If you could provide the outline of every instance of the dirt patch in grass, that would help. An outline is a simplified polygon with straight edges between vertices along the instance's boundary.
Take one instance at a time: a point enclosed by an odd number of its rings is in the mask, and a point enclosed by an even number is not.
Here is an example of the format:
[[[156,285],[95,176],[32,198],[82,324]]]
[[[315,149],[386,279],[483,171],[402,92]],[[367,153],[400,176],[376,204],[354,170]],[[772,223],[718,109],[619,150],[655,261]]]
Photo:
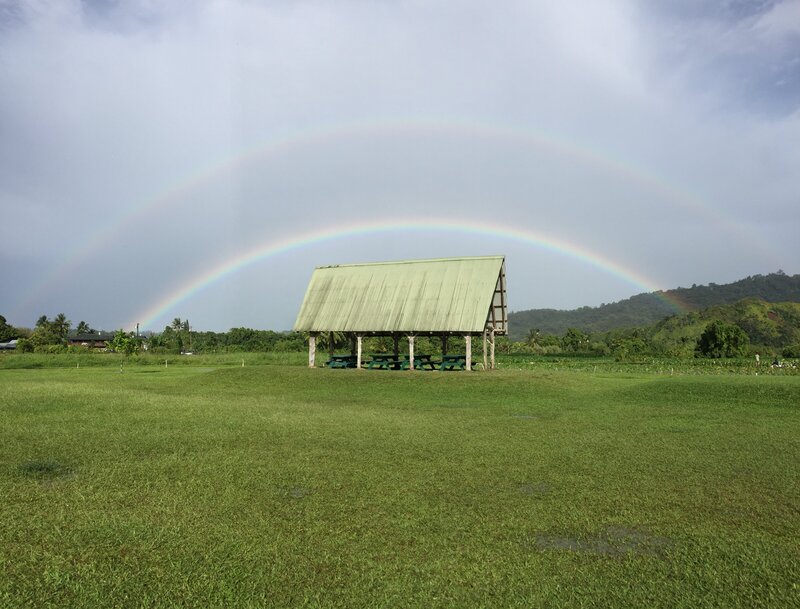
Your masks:
[[[296,487],[283,487],[278,490],[279,494],[285,498],[290,499],[302,499],[309,496],[309,495],[313,494],[313,489],[298,486]]]
[[[536,497],[542,497],[549,494],[552,490],[552,486],[548,483],[543,481],[532,483],[519,485],[518,490],[521,494]]]
[[[659,556],[668,548],[671,542],[668,538],[654,535],[643,529],[627,526],[618,525],[606,529],[597,535],[587,537],[566,535],[538,534],[532,545],[534,549],[541,550],[566,551],[612,557],[620,557],[628,555],[643,556]]]

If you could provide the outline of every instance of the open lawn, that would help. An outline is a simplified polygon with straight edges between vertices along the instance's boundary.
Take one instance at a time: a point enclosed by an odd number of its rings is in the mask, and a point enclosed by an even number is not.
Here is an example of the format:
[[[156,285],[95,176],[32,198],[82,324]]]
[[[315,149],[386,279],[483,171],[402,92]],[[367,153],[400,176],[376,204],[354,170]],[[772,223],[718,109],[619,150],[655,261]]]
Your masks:
[[[280,365],[217,366],[211,365],[49,368],[0,370],[0,607],[51,607],[797,607],[800,601],[800,376],[691,375],[541,368],[465,373],[316,370]]]

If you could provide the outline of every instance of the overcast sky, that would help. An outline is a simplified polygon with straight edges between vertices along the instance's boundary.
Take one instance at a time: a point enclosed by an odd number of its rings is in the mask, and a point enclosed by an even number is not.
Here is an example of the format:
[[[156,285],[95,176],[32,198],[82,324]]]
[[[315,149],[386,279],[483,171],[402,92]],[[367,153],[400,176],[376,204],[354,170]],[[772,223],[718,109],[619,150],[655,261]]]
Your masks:
[[[14,325],[32,326],[38,316],[63,314],[107,330],[142,322],[155,331],[179,316],[197,329],[222,330],[237,326],[281,330],[291,328],[312,270],[317,265],[412,258],[506,254],[511,309],[591,307],[653,289],[728,282],[759,273],[800,271],[800,0],[768,1],[437,1],[351,0],[317,1],[0,0],[0,312]],[[295,245],[237,267],[235,261],[270,244]],[[203,286],[203,277],[227,264],[236,269]],[[343,229],[368,225],[381,228],[337,237]],[[390,222],[418,223],[419,229],[389,230]],[[328,239],[306,238],[327,231]]]

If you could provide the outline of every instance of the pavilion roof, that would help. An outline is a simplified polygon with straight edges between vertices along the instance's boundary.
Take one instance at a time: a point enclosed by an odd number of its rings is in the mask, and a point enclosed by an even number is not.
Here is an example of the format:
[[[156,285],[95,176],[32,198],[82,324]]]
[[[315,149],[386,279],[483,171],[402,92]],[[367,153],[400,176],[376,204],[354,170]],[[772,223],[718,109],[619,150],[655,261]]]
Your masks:
[[[329,331],[383,334],[395,333],[481,333],[489,324],[500,334],[506,333],[506,312],[504,266],[504,256],[487,256],[340,265],[319,267],[314,270],[294,327],[295,331],[325,332]]]

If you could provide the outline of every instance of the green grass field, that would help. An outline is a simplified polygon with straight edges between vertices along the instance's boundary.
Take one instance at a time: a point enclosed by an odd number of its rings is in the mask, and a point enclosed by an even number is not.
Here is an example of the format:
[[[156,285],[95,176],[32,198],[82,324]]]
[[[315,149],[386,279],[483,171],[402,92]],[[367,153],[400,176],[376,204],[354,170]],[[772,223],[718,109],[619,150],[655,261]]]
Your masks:
[[[210,358],[196,365],[11,369],[0,370],[0,607],[796,607],[800,602],[800,376],[696,375],[540,368],[463,373],[316,370],[266,363],[242,367]]]

